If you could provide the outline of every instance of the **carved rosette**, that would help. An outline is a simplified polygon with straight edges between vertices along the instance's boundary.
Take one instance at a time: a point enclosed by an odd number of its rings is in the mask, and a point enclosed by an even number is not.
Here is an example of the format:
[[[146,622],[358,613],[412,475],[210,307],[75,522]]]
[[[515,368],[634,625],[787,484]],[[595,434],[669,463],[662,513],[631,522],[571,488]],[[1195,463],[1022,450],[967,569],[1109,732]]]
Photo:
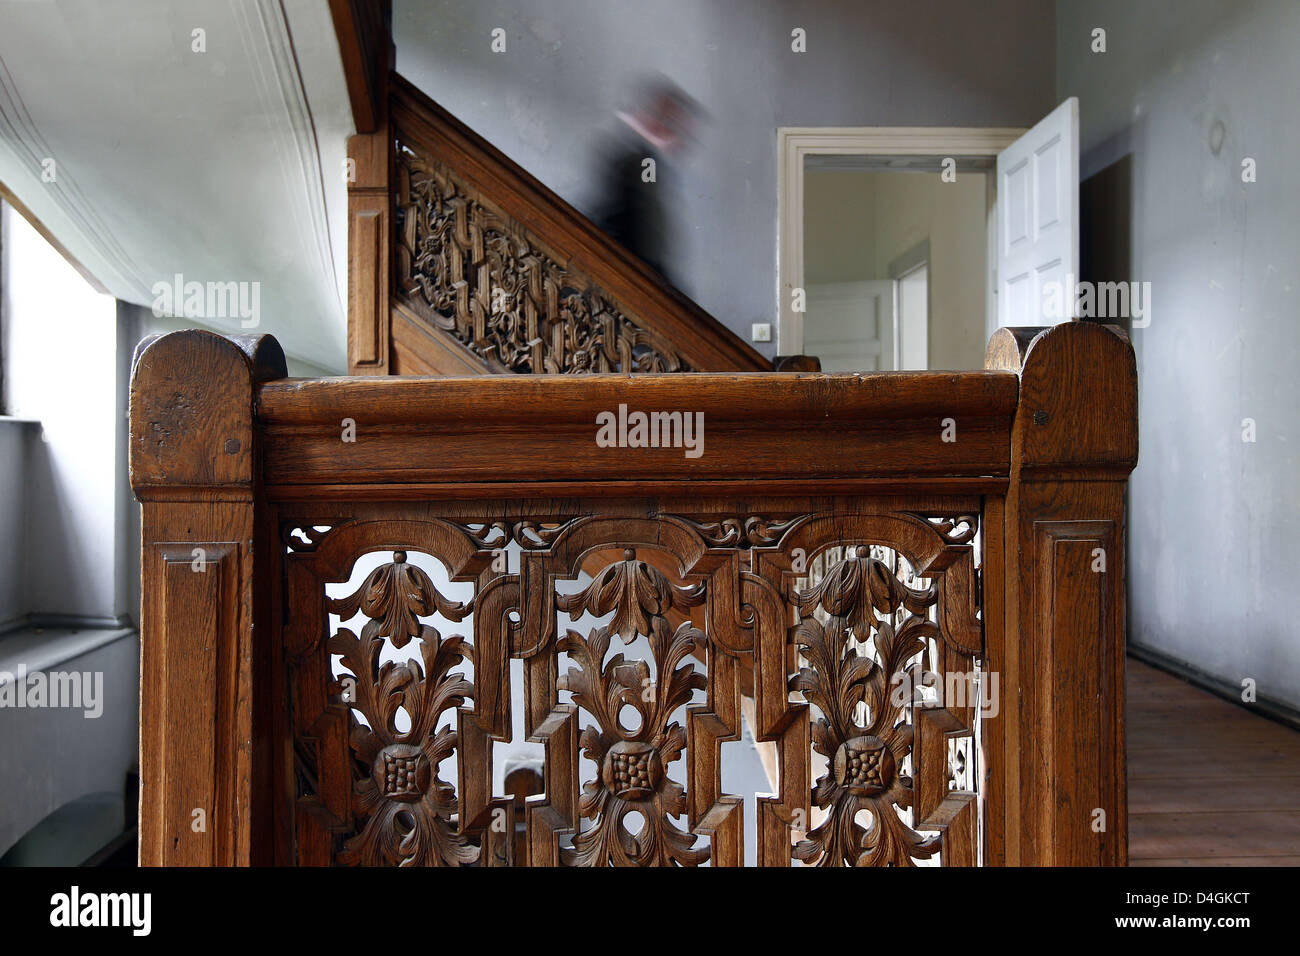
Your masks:
[[[902,584],[882,561],[868,556],[868,549],[864,548],[836,563],[817,585],[796,595],[801,618],[792,635],[807,662],[789,682],[823,715],[811,724],[813,749],[828,759],[828,772],[816,782],[812,795],[814,804],[827,812],[827,818],[793,848],[794,858],[817,865],[906,866],[939,850],[939,836],[924,837],[903,822],[897,810],[912,807],[912,780],[900,771],[913,746],[913,728],[891,680],[915,666],[929,639],[938,635],[938,628],[925,616],[937,599],[937,587],[917,591]],[[862,809],[870,814],[870,827],[863,827],[855,818]],[[829,617],[824,625],[813,616],[819,606]],[[874,659],[863,652],[868,639],[874,648]],[[909,612],[896,627],[894,621],[903,610]]]
[[[558,645],[575,665],[558,682],[596,721],[583,730],[580,741],[582,752],[600,768],[596,779],[585,783],[579,805],[579,816],[594,821],[562,855],[564,864],[578,866],[619,865],[623,866],[698,865],[709,857],[708,847],[694,848],[695,836],[678,828],[672,819],[686,811],[686,790],[667,775],[667,766],[681,757],[686,745],[686,729],[670,719],[674,711],[690,702],[694,690],[706,687],[706,677],[695,669],[690,656],[704,647],[705,635],[687,622],[673,631],[666,615],[671,608],[686,609],[704,601],[704,587],[679,588],[628,549],[623,561],[607,567],[583,593],[557,596],[557,605],[576,620],[584,611],[599,616],[614,614],[609,625],[596,628],[585,638],[570,629]],[[621,652],[604,662],[614,633],[628,645],[641,633],[649,639],[653,661],[627,661]],[[629,833],[623,818],[637,810],[646,822],[638,834]]]
[[[689,366],[669,344],[625,315],[607,295],[586,279],[556,262],[530,234],[489,207],[473,189],[439,161],[417,153],[399,139],[396,146],[398,181],[398,279],[400,291],[428,321],[492,364],[517,373],[648,372],[690,371]]]
[[[438,765],[457,749],[457,732],[450,727],[437,728],[441,715],[474,697],[474,685],[453,669],[464,660],[472,660],[472,647],[459,635],[443,639],[435,628],[420,624],[415,616],[446,607],[463,615],[469,609],[444,601],[421,570],[405,563],[405,553],[396,552],[392,563],[375,570],[352,597],[330,602],[335,614],[360,607],[370,618],[359,637],[343,627],[328,641],[329,652],[339,654],[352,679],[346,681],[344,699],[352,708],[350,746],[354,759],[353,811],[362,829],[345,843],[338,861],[351,865],[437,866],[470,864],[476,860],[479,852],[455,827],[457,801],[454,786],[438,777]],[[385,635],[399,647],[418,636],[421,660],[379,664]],[[405,732],[397,730],[397,710],[404,710],[411,724]]]

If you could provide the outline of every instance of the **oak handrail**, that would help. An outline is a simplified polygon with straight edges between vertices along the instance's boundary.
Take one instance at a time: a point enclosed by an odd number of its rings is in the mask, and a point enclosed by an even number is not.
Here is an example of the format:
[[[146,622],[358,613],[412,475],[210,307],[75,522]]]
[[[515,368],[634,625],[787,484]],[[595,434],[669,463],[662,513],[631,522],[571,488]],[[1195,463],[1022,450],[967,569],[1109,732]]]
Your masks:
[[[394,549],[383,575],[404,575],[405,548],[429,550],[475,586],[476,698],[459,713],[461,767],[490,766],[493,741],[508,733],[498,687],[510,658],[522,658],[534,682],[526,727],[548,752],[546,799],[526,806],[528,860],[555,863],[590,859],[558,841],[576,831],[576,718],[554,702],[554,615],[547,575],[566,576],[612,548],[631,555],[599,573],[683,574],[709,594],[705,617],[710,703],[692,716],[690,832],[707,838],[717,865],[743,858],[739,804],[720,790],[715,747],[739,732],[740,700],[752,701],[755,738],[777,747],[782,793],[760,800],[760,863],[788,866],[791,852],[815,859],[830,851],[796,827],[807,810],[808,713],[786,695],[787,659],[799,637],[788,568],[795,550],[845,543],[836,582],[871,566],[867,545],[897,546],[938,582],[940,652],[1000,676],[1001,707],[983,722],[982,806],[934,775],[940,741],[974,731],[968,707],[917,716],[918,806],[954,863],[1124,865],[1127,847],[1123,733],[1124,486],[1137,457],[1135,356],[1122,332],[1079,322],[1043,330],[1000,330],[990,343],[987,371],[830,375],[793,373],[487,377],[454,379],[289,379],[274,338],[231,340],[202,331],[176,332],[141,343],[131,386],[131,481],[142,507],[141,863],[152,864],[330,863],[346,837],[342,861],[391,862],[392,845],[375,840],[376,817],[350,808],[350,786],[370,786],[347,754],[346,704],[330,694],[323,582],[343,580],[359,554]],[[467,771],[440,826],[449,844],[418,862],[517,862],[490,822],[499,810],[514,825],[515,802]],[[704,452],[600,443],[601,414],[624,415],[634,411],[703,414]],[[492,547],[513,536],[525,549],[519,574],[494,567]],[[871,736],[840,743],[864,754],[883,745]],[[416,773],[416,759],[391,742],[388,747]],[[690,608],[652,612],[690,618]],[[980,564],[970,549],[979,528]],[[940,843],[915,843],[924,856]]]

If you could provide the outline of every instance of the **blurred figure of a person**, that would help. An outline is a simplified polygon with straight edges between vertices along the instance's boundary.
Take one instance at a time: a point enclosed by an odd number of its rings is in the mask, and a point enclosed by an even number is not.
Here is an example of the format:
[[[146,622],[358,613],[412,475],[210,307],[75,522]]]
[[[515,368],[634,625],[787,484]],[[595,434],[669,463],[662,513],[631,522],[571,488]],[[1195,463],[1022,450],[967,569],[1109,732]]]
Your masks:
[[[668,198],[673,164],[678,161],[692,138],[700,109],[695,101],[665,77],[657,76],[643,82],[635,107],[616,113],[620,132],[605,148],[598,180],[600,189],[593,218],[598,225],[667,279],[665,266],[669,239]]]

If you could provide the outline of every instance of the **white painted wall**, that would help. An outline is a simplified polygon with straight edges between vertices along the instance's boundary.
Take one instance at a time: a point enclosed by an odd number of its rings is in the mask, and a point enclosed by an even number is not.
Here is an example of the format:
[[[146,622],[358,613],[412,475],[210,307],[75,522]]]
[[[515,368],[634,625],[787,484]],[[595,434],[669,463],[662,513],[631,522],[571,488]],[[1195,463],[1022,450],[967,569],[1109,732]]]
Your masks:
[[[261,332],[275,333],[287,353],[340,372],[346,368],[346,138],[355,130],[328,3],[312,0],[136,0],[116,5],[89,0],[61,0],[57,3],[0,2],[0,180],[117,299],[152,306],[155,284],[183,275],[186,281],[258,283]],[[245,332],[240,317],[206,316],[226,334]],[[195,30],[204,30],[202,51],[195,51]]]
[[[95,700],[97,716],[87,716],[86,708],[0,708],[0,855],[55,809],[88,793],[124,793],[127,770],[137,758],[139,643],[132,630],[93,632],[50,629],[38,636],[74,648],[73,655],[38,669],[85,675],[102,674],[101,697]],[[0,638],[0,669],[16,674],[16,661],[39,662],[41,645],[28,643],[14,654],[8,650],[15,638]],[[91,846],[86,855],[101,847]]]
[[[898,314],[897,369],[911,371],[928,369],[928,356],[927,343],[930,332],[929,287],[931,268],[927,265],[922,265],[899,277],[897,284]]]
[[[39,420],[39,426],[26,429],[24,548],[0,548],[0,576],[18,575],[23,582],[25,612],[111,619],[128,610],[118,605],[115,592],[117,495],[124,493],[126,477],[117,471],[116,446],[123,409],[118,392],[117,304],[113,297],[96,292],[22,217],[7,209],[4,218],[5,280],[3,286],[5,408],[11,415]]]
[[[982,369],[986,342],[985,292],[987,265],[986,204],[986,174],[959,170],[955,182],[943,182],[934,174],[876,173],[877,209],[877,269],[886,275],[889,263],[928,238],[930,246],[928,367],[932,369]]]
[[[1294,106],[1300,90],[1300,6],[1291,1],[1093,0],[1058,3],[1058,97],[1079,96],[1084,180],[1126,156],[1132,160],[1131,275],[1104,277],[1152,282],[1150,326],[1132,331],[1139,365],[1140,459],[1129,490],[1129,641],[1164,652],[1232,684],[1254,677],[1260,694],[1300,707],[1300,480],[1299,380],[1294,365],[1300,350],[1300,181],[1294,170],[1300,139]],[[1246,156],[1257,160],[1258,182],[1243,184],[1240,165]],[[1091,30],[1107,29],[1107,53],[1090,52]],[[1242,442],[1242,419],[1257,421],[1257,442]]]

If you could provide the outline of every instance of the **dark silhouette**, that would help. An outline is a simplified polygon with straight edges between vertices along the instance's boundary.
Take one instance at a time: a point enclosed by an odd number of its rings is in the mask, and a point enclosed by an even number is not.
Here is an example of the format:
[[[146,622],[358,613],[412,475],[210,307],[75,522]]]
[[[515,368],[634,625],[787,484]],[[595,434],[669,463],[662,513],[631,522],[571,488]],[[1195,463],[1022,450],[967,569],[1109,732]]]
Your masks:
[[[619,132],[605,148],[599,180],[600,191],[593,218],[598,225],[665,277],[669,219],[666,199],[672,164],[678,159],[690,140],[700,110],[697,103],[667,78],[657,77],[645,84],[635,109],[618,113]]]

